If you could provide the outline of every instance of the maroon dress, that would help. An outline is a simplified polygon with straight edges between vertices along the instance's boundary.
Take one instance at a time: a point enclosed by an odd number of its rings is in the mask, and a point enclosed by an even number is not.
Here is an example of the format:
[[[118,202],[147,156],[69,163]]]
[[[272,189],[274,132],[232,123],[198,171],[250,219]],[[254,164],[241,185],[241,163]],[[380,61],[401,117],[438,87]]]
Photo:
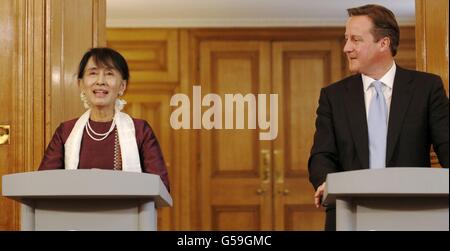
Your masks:
[[[157,174],[159,176],[169,191],[169,185],[168,174],[164,159],[157,139],[150,126],[145,120],[133,119],[135,130],[142,171],[146,173]],[[117,130],[112,131],[107,138],[101,141],[96,141],[90,138],[84,129],[80,148],[79,169],[90,169],[94,168],[103,169],[114,169],[115,166],[121,165],[119,157],[119,163],[115,163],[114,152],[117,151],[117,144],[114,143],[117,136]],[[46,150],[42,161],[38,170],[64,169],[64,145],[68,138],[77,120],[77,118],[60,124]],[[91,120],[89,122],[93,130],[98,133],[106,133],[110,128],[112,121],[108,122],[95,122]]]

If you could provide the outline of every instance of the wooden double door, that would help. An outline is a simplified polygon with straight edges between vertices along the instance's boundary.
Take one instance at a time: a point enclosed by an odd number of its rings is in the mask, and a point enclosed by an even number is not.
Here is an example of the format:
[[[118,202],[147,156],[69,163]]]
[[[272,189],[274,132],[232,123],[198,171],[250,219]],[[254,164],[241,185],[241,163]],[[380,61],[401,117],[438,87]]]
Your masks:
[[[324,223],[324,213],[322,209],[316,209],[313,204],[314,191],[308,180],[307,162],[312,144],[315,130],[315,121],[320,89],[341,78],[341,47],[339,41],[232,41],[211,40],[199,42],[199,77],[203,96],[210,93],[218,94],[225,103],[225,94],[253,94],[258,98],[257,94],[266,94],[266,102],[269,107],[269,94],[278,94],[278,133],[276,139],[269,141],[259,140],[259,133],[265,130],[255,129],[216,129],[200,131],[199,197],[201,228],[215,230],[322,230]],[[249,112],[246,108],[244,128],[248,128],[247,123]],[[224,128],[225,115],[223,115],[222,128]]]

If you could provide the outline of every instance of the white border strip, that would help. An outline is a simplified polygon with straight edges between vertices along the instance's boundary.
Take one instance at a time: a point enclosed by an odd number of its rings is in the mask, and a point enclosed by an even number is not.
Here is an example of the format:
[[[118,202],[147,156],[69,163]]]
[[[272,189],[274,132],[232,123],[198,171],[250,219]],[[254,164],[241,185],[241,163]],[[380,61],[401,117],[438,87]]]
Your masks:
[[[226,19],[107,19],[107,28],[116,28],[125,27],[129,28],[150,27],[171,27],[182,28],[205,27],[341,27],[345,26],[346,19],[233,19],[230,18]],[[399,25],[402,26],[415,26],[415,19],[410,19],[404,20],[398,19]]]

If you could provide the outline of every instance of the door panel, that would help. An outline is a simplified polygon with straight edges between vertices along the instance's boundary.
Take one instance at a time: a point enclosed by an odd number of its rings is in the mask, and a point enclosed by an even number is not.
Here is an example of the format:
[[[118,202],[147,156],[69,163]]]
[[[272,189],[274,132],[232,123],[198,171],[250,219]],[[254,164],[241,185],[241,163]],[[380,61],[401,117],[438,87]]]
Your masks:
[[[127,102],[124,110],[133,117],[146,120],[150,125],[155,133],[160,145],[168,169],[171,194],[174,204],[172,208],[164,208],[158,210],[158,229],[163,230],[175,230],[175,212],[179,211],[179,183],[177,180],[175,157],[177,150],[172,130],[169,121],[171,109],[170,104],[170,99],[174,92],[178,84],[179,77],[178,46],[178,29],[119,29],[115,28],[107,30],[107,45],[121,53],[127,61],[130,72],[130,78],[124,98]]]
[[[173,141],[170,126],[166,118],[170,118],[170,108],[169,103],[172,92],[170,91],[165,93],[161,92],[157,94],[152,94],[151,88],[147,89],[141,86],[138,90],[134,90],[130,85],[131,88],[125,92],[124,98],[128,104],[124,107],[124,111],[134,118],[144,119],[149,123],[157,138],[161,148],[168,171],[172,190],[175,183],[173,178],[174,172],[171,163],[173,163],[173,151],[169,151],[173,146]],[[158,210],[158,217],[157,221],[159,230],[172,230],[173,208],[163,208]],[[178,204],[174,203],[174,208],[176,208]]]
[[[107,30],[107,45],[119,51],[126,59],[132,72],[131,76],[134,83],[158,82],[177,82],[179,77],[178,46],[178,31],[175,29],[127,29],[111,28]]]
[[[244,120],[244,129],[237,129],[236,112],[231,114],[234,118],[233,129],[216,129],[208,130],[204,129],[200,132],[201,138],[201,206],[202,230],[268,230],[272,228],[272,200],[271,183],[269,175],[270,164],[270,142],[264,141],[259,141],[259,129],[248,129],[248,123],[249,106],[246,106]],[[200,79],[202,96],[210,93],[214,93],[220,96],[222,101],[222,128],[225,128],[225,94],[247,94],[270,93],[270,42],[256,42],[206,41],[200,44]],[[207,110],[210,106],[206,105],[203,110]]]
[[[280,230],[323,230],[324,214],[313,206],[313,197],[314,191],[308,179],[307,163],[309,156],[315,130],[314,124],[320,89],[325,86],[340,78],[340,50],[338,42],[322,41],[314,41],[312,42],[274,42],[273,47],[273,71],[274,77],[273,84],[274,92],[280,95],[280,105],[283,110],[279,115],[280,132],[278,137],[274,142],[274,167],[275,229]]]

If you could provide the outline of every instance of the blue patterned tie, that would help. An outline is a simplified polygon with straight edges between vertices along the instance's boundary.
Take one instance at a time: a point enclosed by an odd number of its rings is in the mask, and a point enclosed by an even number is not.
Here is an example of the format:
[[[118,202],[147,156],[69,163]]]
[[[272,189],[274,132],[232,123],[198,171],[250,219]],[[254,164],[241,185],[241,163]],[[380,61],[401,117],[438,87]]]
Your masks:
[[[371,169],[378,168],[384,168],[386,160],[386,153],[387,131],[387,107],[383,93],[381,89],[382,84],[379,80],[372,83],[372,85],[376,91],[372,98],[369,109],[368,121],[369,143],[369,166]]]

